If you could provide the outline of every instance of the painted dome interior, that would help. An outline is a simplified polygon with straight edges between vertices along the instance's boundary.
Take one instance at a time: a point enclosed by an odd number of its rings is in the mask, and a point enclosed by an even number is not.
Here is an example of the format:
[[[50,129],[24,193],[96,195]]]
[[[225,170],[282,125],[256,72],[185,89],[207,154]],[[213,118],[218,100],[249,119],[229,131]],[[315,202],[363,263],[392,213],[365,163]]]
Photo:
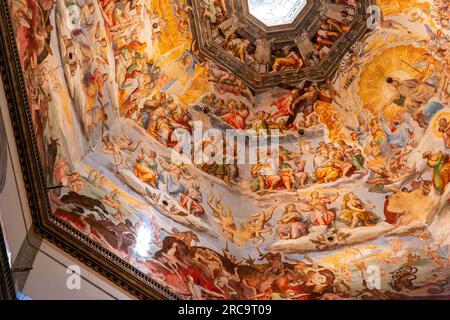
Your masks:
[[[181,299],[400,299],[414,297],[450,296],[450,208],[448,204],[450,193],[449,25],[450,9],[447,1],[433,0],[93,0],[8,0],[36,138],[53,218],[91,238],[103,248],[145,274]]]

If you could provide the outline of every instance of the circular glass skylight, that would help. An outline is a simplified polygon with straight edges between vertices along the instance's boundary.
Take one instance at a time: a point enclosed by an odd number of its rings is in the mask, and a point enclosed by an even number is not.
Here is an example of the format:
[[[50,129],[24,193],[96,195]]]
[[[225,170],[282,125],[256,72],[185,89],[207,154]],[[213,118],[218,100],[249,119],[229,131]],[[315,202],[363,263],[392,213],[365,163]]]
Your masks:
[[[298,15],[304,8],[306,4],[307,0],[247,0],[249,7],[249,12],[256,18],[269,27],[277,26],[292,23]]]

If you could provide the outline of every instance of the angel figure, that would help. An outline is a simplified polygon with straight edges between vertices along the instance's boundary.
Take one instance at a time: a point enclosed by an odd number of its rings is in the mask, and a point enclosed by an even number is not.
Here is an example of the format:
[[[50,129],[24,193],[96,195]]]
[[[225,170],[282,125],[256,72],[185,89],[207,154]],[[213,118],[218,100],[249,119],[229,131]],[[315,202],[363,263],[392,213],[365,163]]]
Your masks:
[[[313,225],[318,226],[329,226],[335,221],[336,215],[334,211],[327,207],[338,199],[339,193],[331,193],[320,195],[319,191],[314,191],[307,197],[301,196],[297,197],[300,202],[298,205],[298,210],[305,212],[310,212],[310,220]]]
[[[272,218],[276,206],[270,208],[267,212],[263,211],[259,212],[248,217],[247,221],[239,225],[235,223],[234,218],[230,209],[221,203],[222,197],[211,194],[208,198],[208,204],[212,210],[212,219],[216,222],[221,225],[221,231],[225,236],[227,240],[230,240],[239,245],[246,242],[257,240],[256,245],[261,245],[265,240],[262,234],[271,232],[272,228],[269,224],[269,222]]]
[[[119,173],[119,166],[123,164],[123,156],[122,158],[120,147],[115,143],[107,136],[106,138],[105,136],[102,146],[102,151],[107,154],[112,155],[113,159],[113,163],[115,168],[116,173]]]
[[[361,225],[364,226],[371,226],[375,225],[378,219],[377,216],[370,210],[375,208],[375,206],[371,204],[366,204],[353,193],[351,192],[344,195],[342,202],[342,209],[338,218],[350,228],[354,228]]]
[[[234,236],[237,230],[236,226],[231,210],[220,203],[222,199],[220,196],[216,197],[211,193],[207,201],[209,206],[212,210],[212,219],[216,222],[221,225],[220,231],[225,235],[226,239],[233,241],[234,240]]]
[[[265,238],[261,235],[264,233],[269,233],[273,230],[269,223],[273,216],[273,214],[277,206],[272,206],[267,212],[263,210],[257,213],[250,216],[247,220],[247,224],[253,227],[253,237],[258,240],[256,244],[258,246],[265,242]]]

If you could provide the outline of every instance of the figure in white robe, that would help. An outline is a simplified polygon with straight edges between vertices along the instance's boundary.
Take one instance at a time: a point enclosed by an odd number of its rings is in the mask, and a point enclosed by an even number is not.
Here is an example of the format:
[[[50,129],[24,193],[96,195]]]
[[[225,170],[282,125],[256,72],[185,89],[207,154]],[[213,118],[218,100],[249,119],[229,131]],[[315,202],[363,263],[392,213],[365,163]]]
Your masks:
[[[404,107],[409,111],[413,113],[413,117],[418,115],[419,109],[429,102],[435,93],[437,89],[432,85],[426,82],[422,82],[418,80],[414,79],[407,80],[403,81],[396,80],[392,78],[388,78],[386,81],[395,89],[397,94],[393,97],[393,102],[399,106]]]

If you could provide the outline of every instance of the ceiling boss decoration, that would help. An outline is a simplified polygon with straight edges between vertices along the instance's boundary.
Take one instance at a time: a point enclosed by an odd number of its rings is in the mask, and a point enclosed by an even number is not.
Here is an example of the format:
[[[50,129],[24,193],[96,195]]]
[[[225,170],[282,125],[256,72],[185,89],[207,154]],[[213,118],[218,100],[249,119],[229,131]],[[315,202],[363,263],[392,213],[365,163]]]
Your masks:
[[[291,0],[279,1],[237,0],[233,1],[223,0],[213,4],[200,0],[192,0],[192,25],[197,47],[202,54],[237,76],[255,91],[262,91],[281,84],[290,85],[298,84],[302,80],[323,80],[335,71],[341,59],[348,51],[367,31],[367,17],[366,9],[372,1],[358,1],[356,5],[340,4],[325,0]]]

